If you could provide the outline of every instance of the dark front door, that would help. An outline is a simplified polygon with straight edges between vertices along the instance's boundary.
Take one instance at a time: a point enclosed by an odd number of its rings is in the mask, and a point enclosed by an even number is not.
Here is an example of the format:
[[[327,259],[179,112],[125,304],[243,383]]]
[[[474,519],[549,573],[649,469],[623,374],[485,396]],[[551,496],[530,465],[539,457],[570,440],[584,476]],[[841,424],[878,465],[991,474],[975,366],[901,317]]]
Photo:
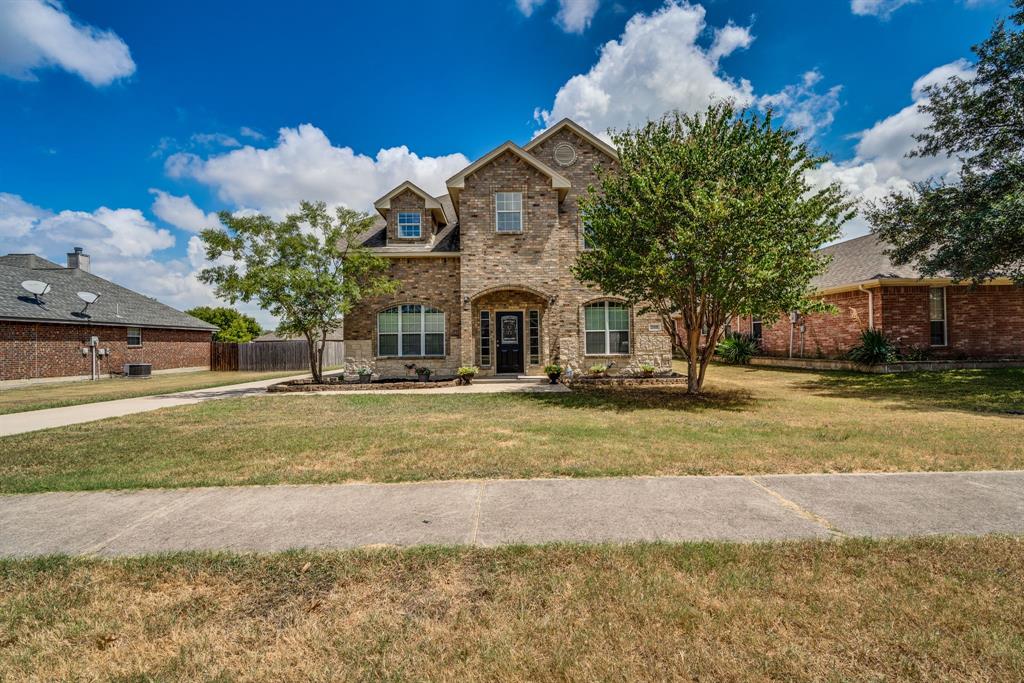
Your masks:
[[[524,371],[523,358],[523,314],[519,312],[498,312],[496,316],[497,330],[497,373],[520,373]]]

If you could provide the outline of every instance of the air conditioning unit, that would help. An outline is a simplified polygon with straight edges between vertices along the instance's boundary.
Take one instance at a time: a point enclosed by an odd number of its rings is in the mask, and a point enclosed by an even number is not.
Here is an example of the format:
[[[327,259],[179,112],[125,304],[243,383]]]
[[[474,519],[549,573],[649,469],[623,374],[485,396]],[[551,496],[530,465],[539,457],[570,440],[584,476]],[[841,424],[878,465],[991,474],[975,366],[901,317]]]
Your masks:
[[[149,378],[152,374],[152,364],[134,363],[132,364],[124,364],[124,377],[141,378]]]

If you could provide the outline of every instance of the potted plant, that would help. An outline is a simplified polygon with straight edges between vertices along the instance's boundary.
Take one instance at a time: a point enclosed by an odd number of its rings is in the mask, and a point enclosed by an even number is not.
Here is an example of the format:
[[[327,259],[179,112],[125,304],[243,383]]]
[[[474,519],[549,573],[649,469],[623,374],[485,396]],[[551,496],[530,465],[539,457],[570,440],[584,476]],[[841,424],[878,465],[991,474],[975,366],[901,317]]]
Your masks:
[[[550,380],[550,384],[557,384],[564,369],[559,364],[549,364],[544,367],[544,371]]]
[[[370,383],[372,376],[372,370],[369,368],[364,366],[357,369],[358,379],[359,383]]]
[[[424,366],[420,366],[415,369],[416,374],[421,382],[425,382],[429,381],[429,379],[433,372],[430,368]]]
[[[644,363],[639,366],[641,373],[643,377],[648,378],[653,377],[656,370],[655,366],[650,364]]]
[[[594,378],[598,378],[607,376],[608,366],[601,364],[593,365],[589,368],[589,375]]]
[[[463,366],[458,368],[457,375],[459,380],[462,385],[470,385],[473,379],[480,369],[474,366]]]

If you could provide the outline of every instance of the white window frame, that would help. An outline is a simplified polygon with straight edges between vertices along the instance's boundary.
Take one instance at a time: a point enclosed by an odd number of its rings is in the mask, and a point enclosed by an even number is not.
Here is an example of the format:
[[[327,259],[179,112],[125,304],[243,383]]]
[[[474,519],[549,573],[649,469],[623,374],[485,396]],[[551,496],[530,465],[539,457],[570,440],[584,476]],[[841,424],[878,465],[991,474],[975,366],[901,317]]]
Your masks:
[[[520,191],[500,191],[494,193],[495,211],[495,228],[497,233],[502,234],[519,234],[523,232],[523,193]],[[500,226],[500,216],[503,214],[517,214],[519,226],[517,230],[502,229]],[[518,199],[518,209],[499,209],[499,199],[504,195],[515,197]]]
[[[400,211],[397,215],[396,224],[397,236],[401,239],[419,239],[422,235],[422,213],[418,211]],[[403,216],[407,217],[412,216],[416,216],[415,230],[415,234],[403,234],[403,228],[414,225],[411,223],[402,223]]]
[[[376,329],[377,343],[376,347],[377,357],[387,358],[391,357],[404,358],[442,358],[446,356],[447,332],[447,320],[443,310],[431,306],[420,304],[399,304],[377,312]],[[420,353],[404,353],[402,322],[403,314],[401,310],[403,306],[415,306],[419,308],[419,345]],[[397,334],[397,355],[384,355],[380,353],[380,340],[381,336],[379,316],[383,314],[398,308],[397,333],[388,332],[383,334]],[[425,320],[426,312],[434,312],[441,313],[442,325],[442,352],[438,354],[426,354],[426,338],[427,334]],[[429,334],[437,334],[435,331]]]
[[[126,340],[128,348],[141,348],[143,345],[143,336],[141,327],[128,327],[126,330]],[[133,338],[132,331],[134,330],[138,332],[137,336],[138,340],[137,343],[132,343],[131,339]]]
[[[945,287],[929,287],[929,298],[928,302],[929,322],[929,345],[933,347],[939,348],[948,346],[948,311],[947,292]],[[932,343],[931,327],[932,323],[939,321],[932,318],[931,307],[931,297],[933,291],[941,291],[942,295],[943,311],[943,317],[941,321],[943,324],[943,342],[939,344]]]
[[[584,305],[584,339],[584,355],[589,357],[608,356],[630,356],[632,352],[632,345],[631,312],[628,306],[623,302],[606,300]],[[625,330],[610,330],[609,305],[622,306],[627,312],[627,325]],[[604,313],[603,330],[588,330],[586,324],[587,318],[585,310],[592,307],[603,307]],[[604,353],[591,353],[587,346],[587,334],[604,331]],[[625,352],[611,352],[610,335],[612,331],[627,333],[627,345],[629,350]]]

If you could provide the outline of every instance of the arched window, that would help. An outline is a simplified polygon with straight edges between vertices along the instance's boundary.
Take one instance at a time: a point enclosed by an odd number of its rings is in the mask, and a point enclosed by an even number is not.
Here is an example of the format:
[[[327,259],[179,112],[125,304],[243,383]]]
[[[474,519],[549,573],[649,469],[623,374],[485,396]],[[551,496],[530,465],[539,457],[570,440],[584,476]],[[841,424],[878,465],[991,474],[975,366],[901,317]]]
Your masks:
[[[626,355],[630,354],[629,309],[625,304],[609,301],[603,301],[585,306],[585,355]]]
[[[443,312],[435,308],[414,304],[404,304],[381,311],[377,316],[378,356],[445,356],[445,321]]]

